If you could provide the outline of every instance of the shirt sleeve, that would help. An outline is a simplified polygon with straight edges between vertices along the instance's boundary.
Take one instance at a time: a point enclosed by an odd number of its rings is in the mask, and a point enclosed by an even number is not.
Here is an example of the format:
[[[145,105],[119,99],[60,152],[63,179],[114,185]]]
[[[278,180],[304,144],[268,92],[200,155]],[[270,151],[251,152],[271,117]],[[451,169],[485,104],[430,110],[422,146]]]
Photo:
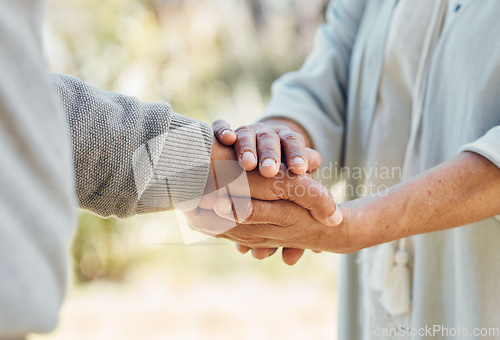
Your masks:
[[[348,73],[352,49],[358,29],[365,7],[365,0],[339,0],[331,2],[327,10],[326,23],[318,28],[315,39],[314,47],[300,70],[286,74],[275,82],[272,87],[272,97],[261,120],[272,118],[283,118],[290,119],[298,123],[307,131],[315,149],[319,151],[322,156],[324,164],[339,162],[342,155],[346,105],[346,100]]]
[[[500,168],[500,126],[496,126],[491,128],[487,133],[475,141],[471,143],[465,145],[460,148],[458,152],[473,152],[478,154],[484,157],[493,163]],[[494,217],[500,222],[500,214]]]
[[[489,160],[493,163],[500,168],[500,125],[492,128],[484,135],[475,141],[471,143],[465,145],[461,147],[459,151],[462,152],[467,151],[476,153],[484,157]]]
[[[84,208],[103,216],[115,215],[121,217],[170,209],[190,210],[196,207],[204,190],[208,174],[213,136],[212,129],[205,124],[185,116],[173,112],[167,103],[143,103],[135,98],[101,90],[73,77],[59,74],[52,74],[52,80],[67,118],[71,133],[75,173],[75,186],[80,207]]]

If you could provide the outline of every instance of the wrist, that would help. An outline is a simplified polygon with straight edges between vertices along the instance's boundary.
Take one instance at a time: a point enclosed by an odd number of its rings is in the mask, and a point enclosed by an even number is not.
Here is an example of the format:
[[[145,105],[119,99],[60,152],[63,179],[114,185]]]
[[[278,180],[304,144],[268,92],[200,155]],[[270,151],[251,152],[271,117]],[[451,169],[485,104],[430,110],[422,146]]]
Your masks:
[[[341,245],[343,249],[342,253],[353,253],[365,248],[373,246],[384,242],[384,229],[389,229],[380,223],[379,209],[378,206],[380,197],[364,197],[358,199],[339,204],[338,209],[340,209],[344,217],[342,222],[339,226],[333,228],[338,228],[337,232],[332,237],[341,239],[343,244]],[[338,239],[335,243],[339,243]]]
[[[394,198],[389,192],[389,196],[367,196],[354,200],[343,203],[339,206],[344,216],[344,221],[339,227],[343,228],[346,243],[351,250],[356,251],[384,243],[396,240],[403,237],[408,236],[407,220],[404,217],[404,211],[392,211]]]
[[[238,165],[236,156],[233,147],[226,146],[221,143],[214,136],[213,140],[209,171],[207,181],[204,192],[204,195],[212,193],[222,184],[217,182],[217,173],[216,169],[226,169],[239,167]],[[223,180],[223,182],[227,182],[228,179],[225,177],[231,177],[224,173],[224,178],[219,178],[219,180]],[[235,171],[230,171],[231,173]],[[223,161],[227,161],[227,163]]]

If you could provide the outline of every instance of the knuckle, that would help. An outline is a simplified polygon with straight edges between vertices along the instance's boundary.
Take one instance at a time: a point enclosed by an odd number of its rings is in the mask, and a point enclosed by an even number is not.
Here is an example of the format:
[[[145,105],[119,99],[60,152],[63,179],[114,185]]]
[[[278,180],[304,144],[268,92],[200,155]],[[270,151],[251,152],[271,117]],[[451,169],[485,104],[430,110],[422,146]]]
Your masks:
[[[235,144],[236,150],[240,152],[249,151],[251,151],[255,153],[256,145],[257,147],[256,142],[254,138],[250,135],[245,133],[241,133],[237,134],[238,137]]]
[[[257,132],[257,134],[256,134],[259,139],[270,139],[279,140],[279,136],[273,131],[269,129],[265,129]]]
[[[274,128],[280,135],[285,133],[292,132],[292,130],[288,127],[290,126],[284,125],[276,125]]]
[[[254,130],[251,127],[247,126],[242,126],[235,130],[236,133],[243,134],[255,134]]]
[[[290,141],[294,139],[295,137],[295,133],[291,131],[287,131],[289,132],[286,132],[282,134],[281,133],[281,138],[285,141]]]
[[[299,155],[303,156],[303,151],[300,147],[292,146],[287,148],[287,151],[290,156],[294,156]]]
[[[302,145],[305,146],[305,140],[303,136],[299,133],[291,131],[290,131],[282,134],[281,137],[285,142],[298,142]]]
[[[255,130],[265,129],[269,128],[266,125],[260,122],[257,122],[259,123],[255,123],[248,126],[252,127]]]

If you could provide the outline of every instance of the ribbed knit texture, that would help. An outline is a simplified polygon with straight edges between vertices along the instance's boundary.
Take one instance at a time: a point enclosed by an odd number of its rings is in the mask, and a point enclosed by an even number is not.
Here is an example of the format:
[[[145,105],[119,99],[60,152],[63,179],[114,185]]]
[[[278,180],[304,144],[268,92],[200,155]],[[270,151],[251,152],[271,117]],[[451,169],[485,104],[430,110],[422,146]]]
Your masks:
[[[73,77],[59,74],[52,74],[52,79],[65,111],[71,131],[76,179],[76,191],[80,206],[103,216],[115,215],[119,217],[125,217],[140,213],[146,213],[174,208],[188,210],[195,208],[204,189],[208,173],[213,133],[210,127],[193,119],[174,113],[167,103],[156,103],[146,104],[134,98],[111,92],[104,91],[89,85]]]

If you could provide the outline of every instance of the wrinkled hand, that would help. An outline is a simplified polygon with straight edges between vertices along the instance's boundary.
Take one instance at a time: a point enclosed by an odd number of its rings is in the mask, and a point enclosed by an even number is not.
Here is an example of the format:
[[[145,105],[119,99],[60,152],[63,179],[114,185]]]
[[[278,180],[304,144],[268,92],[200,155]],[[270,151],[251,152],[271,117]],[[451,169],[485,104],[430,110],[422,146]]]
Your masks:
[[[306,147],[304,136],[297,132],[292,131],[287,125],[281,124],[277,124],[257,123],[240,127],[234,131],[230,127],[229,123],[223,120],[219,120],[214,122],[212,126],[216,137],[220,142],[227,146],[234,146],[238,161],[241,167],[248,171],[254,170],[258,165],[260,173],[265,177],[270,178],[274,176],[278,173],[282,160],[282,154],[284,157],[284,162],[289,170],[294,174],[313,173],[321,164],[321,155],[316,151]]]
[[[244,173],[235,160],[234,150],[224,146],[214,139],[210,171],[203,198],[200,203],[200,207],[206,209],[208,203],[209,210],[213,205],[214,199],[221,193],[220,189],[231,189],[229,195],[236,197],[244,197],[262,200],[288,200],[296,203],[309,211],[313,218],[322,223],[329,226],[336,226],[341,222],[342,218],[341,212],[336,209],[336,205],[331,193],[327,188],[308,176],[293,174],[282,164],[277,175],[272,178],[266,178],[262,176],[255,170]],[[246,176],[242,177],[243,172]]]
[[[233,145],[240,165],[244,169],[248,171],[254,170],[259,163],[259,172],[265,177],[273,177],[278,173],[282,154],[285,158],[285,162],[291,172],[296,174],[313,173],[321,166],[321,155],[316,151],[306,147],[306,141],[302,133],[295,132],[286,124],[279,120],[268,121],[241,127],[234,131],[230,127],[229,123],[223,120],[213,122],[213,130],[218,141],[228,146]],[[304,251],[300,249],[283,249],[283,260],[288,264],[294,264],[299,260]],[[263,259],[275,253],[277,249],[251,249],[253,257],[257,259]],[[249,251],[248,247],[237,245],[237,249],[243,254]],[[308,145],[310,142],[306,136]]]
[[[248,202],[250,197],[260,200],[286,200],[294,202],[307,209],[307,213],[325,225],[334,226],[338,225],[342,219],[340,211],[336,209],[335,202],[328,189],[312,179],[304,175],[295,175],[282,166],[277,176],[271,179],[265,178],[256,170],[246,173],[245,183],[238,183],[237,179],[242,172],[237,162],[232,148],[225,147],[214,140],[211,171],[204,195],[197,209],[193,212],[186,214],[191,227],[211,235],[219,235],[234,227],[235,223],[218,217],[213,210],[219,196],[246,197]],[[286,263],[293,264],[300,258],[303,250],[293,249],[285,249],[283,255]],[[217,229],[213,227],[217,222],[200,220],[193,217],[203,215],[209,211],[219,222]],[[267,257],[274,250],[270,249],[253,249],[252,251],[255,257],[260,258]],[[225,161],[222,168],[217,166],[217,161]],[[246,248],[240,247],[241,252]],[[227,189],[231,189],[229,195]]]
[[[190,222],[193,226],[198,225],[203,225],[203,232],[211,231],[216,233],[218,237],[225,238],[238,243],[240,247],[253,248],[275,248],[280,247],[289,248],[318,250],[339,253],[350,253],[359,249],[354,238],[350,235],[345,221],[336,227],[328,227],[318,222],[310,215],[309,211],[292,202],[283,200],[273,201],[250,200],[239,198],[220,197],[215,203],[215,211],[199,209],[188,213]],[[221,226],[232,226],[219,234]],[[233,213],[236,209],[241,213],[237,216]]]

